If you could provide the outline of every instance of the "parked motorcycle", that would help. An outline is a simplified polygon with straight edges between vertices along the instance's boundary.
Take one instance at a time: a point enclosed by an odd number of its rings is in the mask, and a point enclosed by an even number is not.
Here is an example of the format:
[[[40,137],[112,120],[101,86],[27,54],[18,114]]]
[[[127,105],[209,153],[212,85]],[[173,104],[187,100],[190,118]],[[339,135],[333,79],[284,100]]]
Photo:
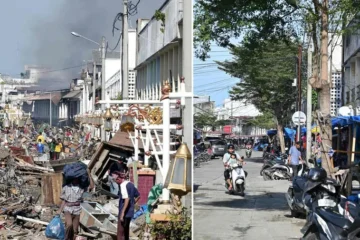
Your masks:
[[[246,150],[246,156],[247,158],[251,158],[252,151],[251,147],[247,147]]]
[[[278,156],[272,155],[268,155],[268,156],[265,160],[264,158],[264,163],[260,171],[260,176],[263,176],[263,171],[268,168],[270,168],[276,164],[284,164],[287,157],[286,155],[280,157]]]
[[[278,160],[272,167],[264,169],[262,173],[265,181],[268,180],[290,180],[293,174],[293,169],[288,165],[283,162]],[[307,168],[306,164],[300,164],[299,167],[298,171],[297,176],[302,176],[308,168]]]
[[[230,178],[231,178],[232,183],[233,187],[231,191],[228,193],[233,194],[239,194],[240,196],[244,196],[246,174],[241,164],[234,164],[230,166],[231,172]],[[225,188],[228,189],[229,187],[229,185],[226,181],[225,183]]]
[[[341,198],[340,191],[340,185],[335,180],[327,178],[327,175],[325,170],[321,168],[314,168],[309,171],[304,188],[303,203],[307,213],[307,221],[301,232],[304,234],[303,239],[350,240],[360,239],[360,225],[359,210],[355,204]]]

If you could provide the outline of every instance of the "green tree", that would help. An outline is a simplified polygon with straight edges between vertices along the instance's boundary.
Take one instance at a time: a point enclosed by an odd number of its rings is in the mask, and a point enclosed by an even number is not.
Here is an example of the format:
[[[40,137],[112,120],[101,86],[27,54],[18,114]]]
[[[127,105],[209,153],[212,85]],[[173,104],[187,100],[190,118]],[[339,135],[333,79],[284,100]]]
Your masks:
[[[203,111],[205,112],[197,113],[194,117],[194,123],[196,127],[200,128],[209,127],[213,130],[215,129],[217,125],[216,120],[217,118],[214,113]]]
[[[254,0],[197,0],[194,10],[195,17],[194,26],[194,41],[197,55],[201,60],[208,57],[208,53],[211,49],[211,43],[215,41],[217,45],[224,47],[232,46],[231,39],[247,35],[246,41],[251,42],[255,50],[263,40],[278,39],[286,43],[294,39],[300,40],[307,34],[314,45],[312,77],[308,80],[318,95],[318,117],[316,121],[321,122],[322,133],[322,164],[329,174],[330,170],[329,158],[327,153],[329,146],[332,146],[332,134],[330,116],[330,91],[331,83],[328,68],[328,59],[334,49],[328,49],[329,44],[336,42],[340,35],[355,32],[359,29],[359,17],[360,7],[356,0],[341,0],[329,2],[329,0],[274,0],[270,1]],[[354,20],[349,26],[349,20]]]
[[[297,44],[288,45],[277,41],[263,41],[256,50],[250,43],[244,42],[242,45],[230,47],[230,52],[233,56],[233,60],[230,61],[218,62],[219,68],[234,77],[240,78],[242,80],[234,86],[230,92],[230,97],[235,100],[247,100],[256,106],[260,111],[272,116],[277,128],[280,140],[281,148],[284,153],[285,147],[283,135],[283,126],[288,123],[294,108],[297,95],[296,90],[292,85],[295,74],[295,60],[294,56],[297,50]],[[266,116],[257,118],[264,119]]]
[[[215,126],[219,126],[222,127],[227,125],[231,125],[231,120],[229,119],[225,120],[217,120],[215,124],[217,125]]]
[[[270,113],[268,112],[264,112],[264,113],[260,115],[255,117],[254,119],[250,119],[248,122],[249,125],[254,126],[255,126],[266,129],[271,129],[276,128],[276,124],[274,120],[274,116]]]

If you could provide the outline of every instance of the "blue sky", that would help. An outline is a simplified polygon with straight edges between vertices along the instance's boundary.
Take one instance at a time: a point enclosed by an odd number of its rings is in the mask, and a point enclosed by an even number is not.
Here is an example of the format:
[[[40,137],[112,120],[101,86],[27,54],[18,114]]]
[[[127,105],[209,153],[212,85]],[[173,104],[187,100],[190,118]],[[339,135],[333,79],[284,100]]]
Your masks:
[[[212,101],[215,101],[216,106],[221,106],[225,99],[229,97],[228,91],[239,81],[239,79],[233,78],[229,75],[222,71],[218,69],[214,61],[223,61],[227,59],[231,59],[232,57],[227,49],[216,46],[215,43],[212,46],[211,53],[209,54],[211,57],[205,61],[200,60],[195,57],[194,62],[194,91],[196,95],[209,95]]]

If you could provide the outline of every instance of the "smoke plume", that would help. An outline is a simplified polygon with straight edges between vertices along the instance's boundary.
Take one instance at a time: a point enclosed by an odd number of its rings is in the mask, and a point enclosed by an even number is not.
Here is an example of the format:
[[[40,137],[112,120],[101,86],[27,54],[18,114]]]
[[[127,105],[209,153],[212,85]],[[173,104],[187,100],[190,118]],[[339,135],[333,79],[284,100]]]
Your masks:
[[[114,48],[119,38],[120,31],[115,31],[115,36],[112,36],[113,21],[117,13],[122,12],[122,5],[123,1],[119,0],[57,0],[50,2],[47,17],[43,17],[34,16],[31,28],[32,35],[28,41],[27,52],[31,52],[31,56],[25,56],[31,65],[43,66],[51,70],[69,68],[66,70],[49,72],[40,74],[39,88],[42,90],[51,90],[68,88],[71,80],[80,76],[81,69],[86,67],[71,68],[70,67],[85,65],[87,61],[92,59],[91,53],[93,49],[98,49],[98,46],[84,39],[75,37],[70,34],[73,31],[100,43],[102,35],[106,37],[109,43],[109,48]],[[153,16],[156,10],[162,5],[165,0],[141,0],[138,6],[138,12],[135,16],[131,16],[129,20],[129,28],[136,28],[136,19],[141,18],[145,19]],[[116,27],[122,29],[122,22],[117,22]],[[119,45],[115,51],[120,51]],[[133,0],[134,4],[138,0]]]

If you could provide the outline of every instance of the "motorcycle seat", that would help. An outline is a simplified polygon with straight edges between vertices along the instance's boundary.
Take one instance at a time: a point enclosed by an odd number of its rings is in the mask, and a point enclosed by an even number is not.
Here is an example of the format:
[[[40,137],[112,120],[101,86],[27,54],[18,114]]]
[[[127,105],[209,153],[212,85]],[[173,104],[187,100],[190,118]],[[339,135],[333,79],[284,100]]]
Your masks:
[[[351,226],[352,225],[350,221],[345,218],[340,214],[335,212],[331,212],[322,208],[317,208],[319,209],[315,212],[318,214],[327,222],[329,222],[333,224],[342,229],[349,229]]]

